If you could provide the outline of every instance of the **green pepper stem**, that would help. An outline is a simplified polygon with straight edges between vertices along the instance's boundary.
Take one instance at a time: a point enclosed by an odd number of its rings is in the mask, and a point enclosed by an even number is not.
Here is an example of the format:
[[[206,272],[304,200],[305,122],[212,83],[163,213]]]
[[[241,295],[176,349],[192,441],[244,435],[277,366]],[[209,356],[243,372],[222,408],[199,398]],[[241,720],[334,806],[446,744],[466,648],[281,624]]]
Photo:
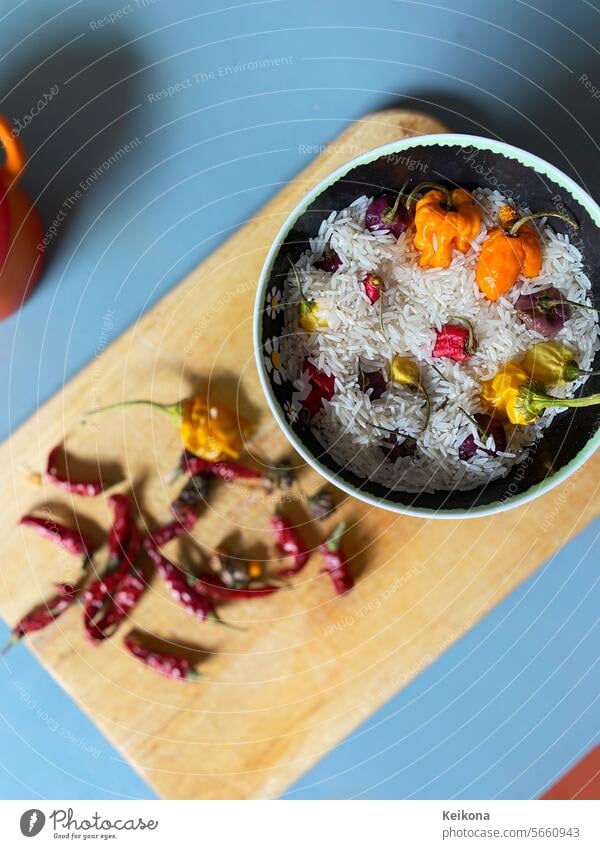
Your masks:
[[[436,365],[432,363],[429,363],[430,367],[435,371],[442,380],[447,383],[451,383],[450,382]]]
[[[405,189],[408,183],[408,180],[406,180],[401,188],[398,193],[394,204],[391,208],[382,215],[382,219],[387,223],[392,223],[395,217],[398,210],[401,198],[404,194]]]
[[[560,398],[532,391],[528,393],[528,399],[543,408],[550,407],[563,407],[574,408],[594,406],[600,404],[600,393],[595,394],[590,396],[586,396],[574,398]]]
[[[575,220],[564,214],[553,212],[538,212],[523,216],[512,225],[508,231],[509,236],[516,236],[521,226],[527,222],[541,218],[548,217],[557,218],[565,222],[575,229],[579,228],[578,224]]]
[[[182,418],[182,402],[180,401],[170,404],[160,403],[145,399],[136,400],[116,403],[92,410],[84,412],[82,416],[84,420],[91,416],[111,410],[120,409],[136,406],[148,406],[166,413],[179,424]]]
[[[247,631],[247,627],[239,626],[222,619],[214,609],[209,613],[209,617],[218,623],[236,631],[244,632]]]
[[[195,670],[189,670],[185,676],[185,680],[193,681],[198,680],[199,680],[204,677],[203,674]]]
[[[325,543],[327,550],[333,553],[337,553],[340,550],[342,537],[346,529],[346,523],[342,521],[336,527]]]
[[[422,189],[427,188],[436,189],[443,192],[446,197],[446,204],[450,209],[452,206],[452,200],[450,190],[446,187],[444,185],[432,182],[422,182],[412,189],[407,198],[405,204],[407,209],[409,209],[417,193],[419,193]]]
[[[420,382],[417,386],[418,391],[419,391],[423,394],[425,401],[426,409],[425,422],[421,431],[425,431],[428,425],[430,419],[431,411],[431,404],[429,395],[427,391]]]
[[[466,327],[469,333],[467,345],[467,352],[471,354],[475,353],[477,348],[474,328],[472,322],[463,316],[451,315],[447,317],[451,321],[455,321]]]
[[[380,294],[380,301],[379,318],[380,328],[382,333],[385,338],[387,338],[386,335],[383,318],[383,287],[381,287]]]
[[[577,307],[582,309],[591,311],[598,312],[598,308],[596,307],[585,304],[575,301],[567,299],[556,299],[552,301],[552,306],[558,305],[561,303],[566,303]]]
[[[302,303],[309,303],[306,298],[303,291],[298,271],[294,262],[288,257],[289,262],[293,271],[298,288],[300,293]]]

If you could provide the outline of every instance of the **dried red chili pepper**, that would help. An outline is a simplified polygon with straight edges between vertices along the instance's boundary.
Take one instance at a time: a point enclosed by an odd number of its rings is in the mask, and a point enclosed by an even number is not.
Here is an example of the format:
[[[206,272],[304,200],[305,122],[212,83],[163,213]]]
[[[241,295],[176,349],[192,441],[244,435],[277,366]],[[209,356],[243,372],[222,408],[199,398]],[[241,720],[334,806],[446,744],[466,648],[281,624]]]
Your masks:
[[[241,480],[249,480],[262,481],[263,475],[259,470],[251,469],[235,461],[219,461],[213,462],[205,460],[189,453],[185,453],[182,457],[181,464],[182,468],[195,476],[213,477],[224,481]]]
[[[131,509],[131,502],[129,497],[124,494],[114,494],[108,498],[107,503],[113,512],[113,523],[110,530],[107,543],[108,549],[108,563],[109,567],[119,563],[125,552],[132,526]]]
[[[211,479],[200,474],[190,475],[176,498],[171,504],[171,510],[177,518],[185,519],[190,511],[197,515],[200,507],[206,503],[210,489]]]
[[[504,426],[498,419],[483,413],[479,413],[471,416],[463,409],[459,408],[476,428],[479,441],[485,444],[488,438],[492,436],[494,440],[495,450],[491,450],[478,445],[473,434],[469,434],[463,441],[458,449],[459,458],[464,461],[471,459],[480,450],[492,456],[496,456],[497,452],[502,452],[506,450],[507,444],[506,432]]]
[[[73,603],[61,595],[57,595],[47,601],[41,603],[29,611],[17,624],[13,629],[10,639],[0,652],[0,656],[4,655],[9,649],[22,639],[25,635],[36,632],[45,628],[61,616]]]
[[[185,680],[194,680],[201,677],[199,673],[191,669],[189,661],[185,658],[156,651],[152,651],[140,645],[129,635],[124,639],[123,643],[128,652],[150,668],[172,679]]]
[[[437,332],[437,337],[431,356],[447,358],[456,361],[468,361],[476,351],[477,347],[473,327],[467,319],[451,316],[451,321],[443,325]]]
[[[397,239],[408,228],[410,219],[406,205],[400,205],[400,201],[404,194],[406,182],[398,193],[395,201],[385,194],[372,200],[366,211],[365,220],[365,227],[371,231],[387,230]]]
[[[40,536],[51,541],[69,553],[75,555],[84,555],[86,559],[90,557],[94,549],[92,542],[78,530],[66,526],[46,517],[38,517],[31,515],[25,515],[20,520],[19,524],[34,529]]]
[[[319,371],[309,359],[305,358],[303,366],[303,371],[308,372],[311,389],[308,396],[300,402],[302,406],[310,415],[314,415],[321,409],[323,400],[331,400],[335,390],[335,379],[334,375],[327,375]]]
[[[364,372],[359,362],[358,382],[360,389],[364,393],[371,389],[370,401],[378,400],[385,393],[387,386],[387,382],[384,374],[380,371]]]
[[[210,618],[222,622],[215,611],[213,601],[194,587],[195,578],[184,571],[178,566],[168,559],[154,546],[148,536],[144,542],[146,551],[174,598],[190,613],[201,621],[205,621]]]
[[[159,548],[165,545],[173,539],[190,533],[194,526],[197,520],[195,512],[189,508],[182,507],[177,519],[163,526],[145,539],[144,546],[148,551],[148,545]]]
[[[114,594],[122,577],[119,567],[127,553],[133,526],[130,497],[124,494],[114,494],[107,501],[113,512],[113,522],[108,537],[108,557],[107,564],[101,575],[91,582],[86,588],[83,596],[84,612],[84,626],[88,637],[94,642],[103,638],[96,626],[96,620],[102,615]]]
[[[373,306],[381,297],[383,282],[380,276],[372,273],[368,273],[363,280],[363,286],[368,299]]]
[[[227,586],[219,577],[202,573],[195,578],[194,586],[200,593],[217,602],[226,602],[245,599],[260,598],[269,596],[283,588],[283,585],[271,585],[269,584],[256,587],[247,586],[243,587]]]
[[[354,580],[344,551],[341,546],[341,541],[345,528],[345,523],[341,522],[329,537],[321,543],[320,548],[325,560],[326,567],[322,572],[329,574],[335,590],[338,595],[344,594],[351,590],[354,586]]]
[[[326,244],[324,250],[322,258],[315,263],[315,268],[330,273],[334,273],[341,266],[342,261],[337,252],[331,248],[329,244]]]
[[[271,525],[274,535],[276,546],[282,553],[288,556],[292,559],[292,566],[278,571],[277,575],[283,577],[288,577],[299,573],[304,567],[308,561],[309,557],[309,552],[305,544],[297,530],[292,524],[289,519],[279,513],[275,513],[271,518]]]
[[[110,588],[108,592],[104,592],[104,599],[96,598],[94,614],[90,617],[86,606],[85,621],[86,635],[94,642],[98,642],[107,638],[112,635],[118,626],[135,607],[141,598],[146,586],[142,572],[135,566],[141,547],[141,536],[136,526],[132,524],[127,550],[119,566],[111,574],[111,579],[108,583]],[[105,581],[102,588],[107,589],[107,585]]]
[[[387,459],[393,462],[400,458],[414,457],[417,452],[418,446],[417,440],[414,437],[406,436],[402,439],[403,434],[398,433],[396,434],[391,434],[384,439],[385,445],[383,449]]]
[[[88,497],[95,497],[105,490],[105,484],[101,479],[89,481],[72,481],[69,476],[59,473],[57,466],[57,458],[63,447],[59,444],[50,451],[47,462],[46,479],[56,486],[71,493]]]
[[[82,591],[85,578],[76,585],[58,584],[56,595],[32,608],[13,628],[8,642],[0,652],[0,656],[4,655],[8,650],[28,634],[42,630],[57,620],[67,610],[76,603]]]
[[[290,467],[287,463],[272,466],[267,472],[246,467],[238,462],[224,461],[210,462],[188,452],[183,452],[180,459],[179,470],[187,472],[194,478],[214,478],[228,482],[236,480],[246,481],[250,483],[256,483],[269,490],[274,487],[285,488],[292,485],[293,479]]]

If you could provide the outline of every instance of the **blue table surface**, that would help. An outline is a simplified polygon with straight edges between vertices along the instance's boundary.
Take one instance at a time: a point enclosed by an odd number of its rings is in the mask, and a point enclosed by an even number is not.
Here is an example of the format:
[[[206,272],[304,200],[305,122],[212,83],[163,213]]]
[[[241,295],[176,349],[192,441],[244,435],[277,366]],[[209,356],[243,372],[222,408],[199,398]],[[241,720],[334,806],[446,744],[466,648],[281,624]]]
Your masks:
[[[0,410],[0,433],[5,436],[259,208],[350,122],[370,111],[393,106],[424,108],[457,130],[495,136],[527,148],[557,164],[600,198],[600,175],[595,135],[600,107],[600,8],[589,0],[476,1],[350,0],[260,0],[244,3],[189,0],[24,0],[4,4],[0,13],[1,111],[25,125],[21,136],[32,158],[24,184],[37,200],[47,228],[59,217],[43,282],[21,312],[0,325],[0,390],[7,401]],[[596,546],[600,523],[594,523],[492,613],[315,767],[285,794],[291,798],[527,798],[537,795],[599,739],[598,604]],[[22,645],[0,667],[0,796],[4,798],[152,798],[152,792]],[[1,624],[0,642],[9,630]]]

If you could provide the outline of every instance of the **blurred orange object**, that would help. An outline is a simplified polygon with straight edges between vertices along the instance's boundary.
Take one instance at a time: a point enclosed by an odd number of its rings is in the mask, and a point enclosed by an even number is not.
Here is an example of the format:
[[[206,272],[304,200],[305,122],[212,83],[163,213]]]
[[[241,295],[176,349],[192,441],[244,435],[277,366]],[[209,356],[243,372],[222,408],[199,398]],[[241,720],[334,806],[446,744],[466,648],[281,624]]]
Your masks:
[[[17,185],[25,165],[26,157],[21,143],[14,134],[7,120],[0,115],[0,141],[5,153],[5,161],[0,170],[0,321],[17,310],[32,291],[39,279],[44,266],[44,256],[41,244],[43,236],[40,218],[27,195]]]
[[[559,779],[557,783],[546,792],[541,798],[545,800],[600,800],[600,746],[597,746],[590,752],[567,773]]]

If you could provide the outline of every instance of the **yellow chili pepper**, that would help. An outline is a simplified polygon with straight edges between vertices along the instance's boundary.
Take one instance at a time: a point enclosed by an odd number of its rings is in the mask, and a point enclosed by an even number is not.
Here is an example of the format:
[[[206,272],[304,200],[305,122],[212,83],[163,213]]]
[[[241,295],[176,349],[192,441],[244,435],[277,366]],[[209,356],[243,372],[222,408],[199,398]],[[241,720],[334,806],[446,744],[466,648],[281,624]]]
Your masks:
[[[558,398],[547,394],[543,391],[544,387],[533,382],[531,377],[519,363],[512,362],[504,365],[492,379],[483,383],[482,397],[492,408],[505,416],[514,425],[526,425],[534,423],[548,407],[586,407],[600,404],[600,394],[574,398]]]
[[[319,314],[320,305],[318,301],[308,300],[304,295],[296,265],[290,260],[290,264],[294,273],[296,281],[300,294],[300,301],[298,305],[298,320],[301,327],[307,332],[312,333],[318,330],[329,326],[326,318]]]
[[[390,377],[391,381],[399,385],[409,387],[415,389],[424,395],[426,410],[426,416],[423,430],[427,427],[430,415],[430,399],[428,394],[421,382],[419,365],[409,357],[403,356],[396,354],[392,360],[390,366]]]
[[[462,189],[449,190],[436,184],[422,183],[412,191],[407,200],[408,207],[415,193],[426,186],[434,186],[416,203],[415,214],[415,226],[416,230],[413,242],[415,248],[421,253],[419,263],[421,267],[435,267],[448,268],[452,260],[453,249],[466,253],[481,226],[481,213],[470,193]]]
[[[581,370],[576,360],[576,352],[570,347],[565,344],[556,341],[540,342],[530,348],[523,357],[523,366],[529,375],[537,382],[550,386],[557,386],[576,379],[582,375],[598,374],[596,372]]]
[[[183,443],[186,449],[205,460],[216,461],[226,458],[237,458],[241,454],[243,438],[251,432],[250,423],[237,415],[227,407],[214,403],[208,404],[204,397],[196,396],[185,400],[181,403],[182,409],[180,431]]]
[[[519,394],[522,386],[529,385],[531,381],[530,375],[517,363],[509,362],[502,367],[492,379],[484,382],[482,386],[482,398],[492,407],[514,424],[523,425],[529,424],[538,417],[534,415],[530,416],[522,411],[519,402]]]
[[[390,377],[392,381],[400,385],[415,388],[420,388],[420,369],[416,362],[409,357],[404,357],[396,353],[390,365]]]
[[[542,250],[537,230],[527,222],[542,217],[556,217],[575,227],[579,226],[570,218],[562,214],[550,212],[542,212],[524,216],[512,223],[509,216],[503,213],[504,206],[500,214],[501,226],[491,230],[483,244],[476,265],[476,280],[480,290],[490,301],[495,301],[509,290],[516,282],[520,274],[527,278],[537,277],[541,271],[542,261]]]
[[[228,458],[238,458],[242,450],[243,440],[252,432],[252,424],[227,407],[213,402],[209,403],[205,397],[197,395],[171,404],[163,404],[148,400],[138,400],[110,405],[84,414],[85,417],[113,409],[134,406],[149,406],[168,414],[178,427],[185,449],[205,460],[214,462]]]
[[[298,318],[299,324],[306,332],[313,333],[320,329],[328,327],[328,322],[319,312],[320,306],[318,302],[314,301],[307,301],[303,300],[299,303],[298,312]]]

